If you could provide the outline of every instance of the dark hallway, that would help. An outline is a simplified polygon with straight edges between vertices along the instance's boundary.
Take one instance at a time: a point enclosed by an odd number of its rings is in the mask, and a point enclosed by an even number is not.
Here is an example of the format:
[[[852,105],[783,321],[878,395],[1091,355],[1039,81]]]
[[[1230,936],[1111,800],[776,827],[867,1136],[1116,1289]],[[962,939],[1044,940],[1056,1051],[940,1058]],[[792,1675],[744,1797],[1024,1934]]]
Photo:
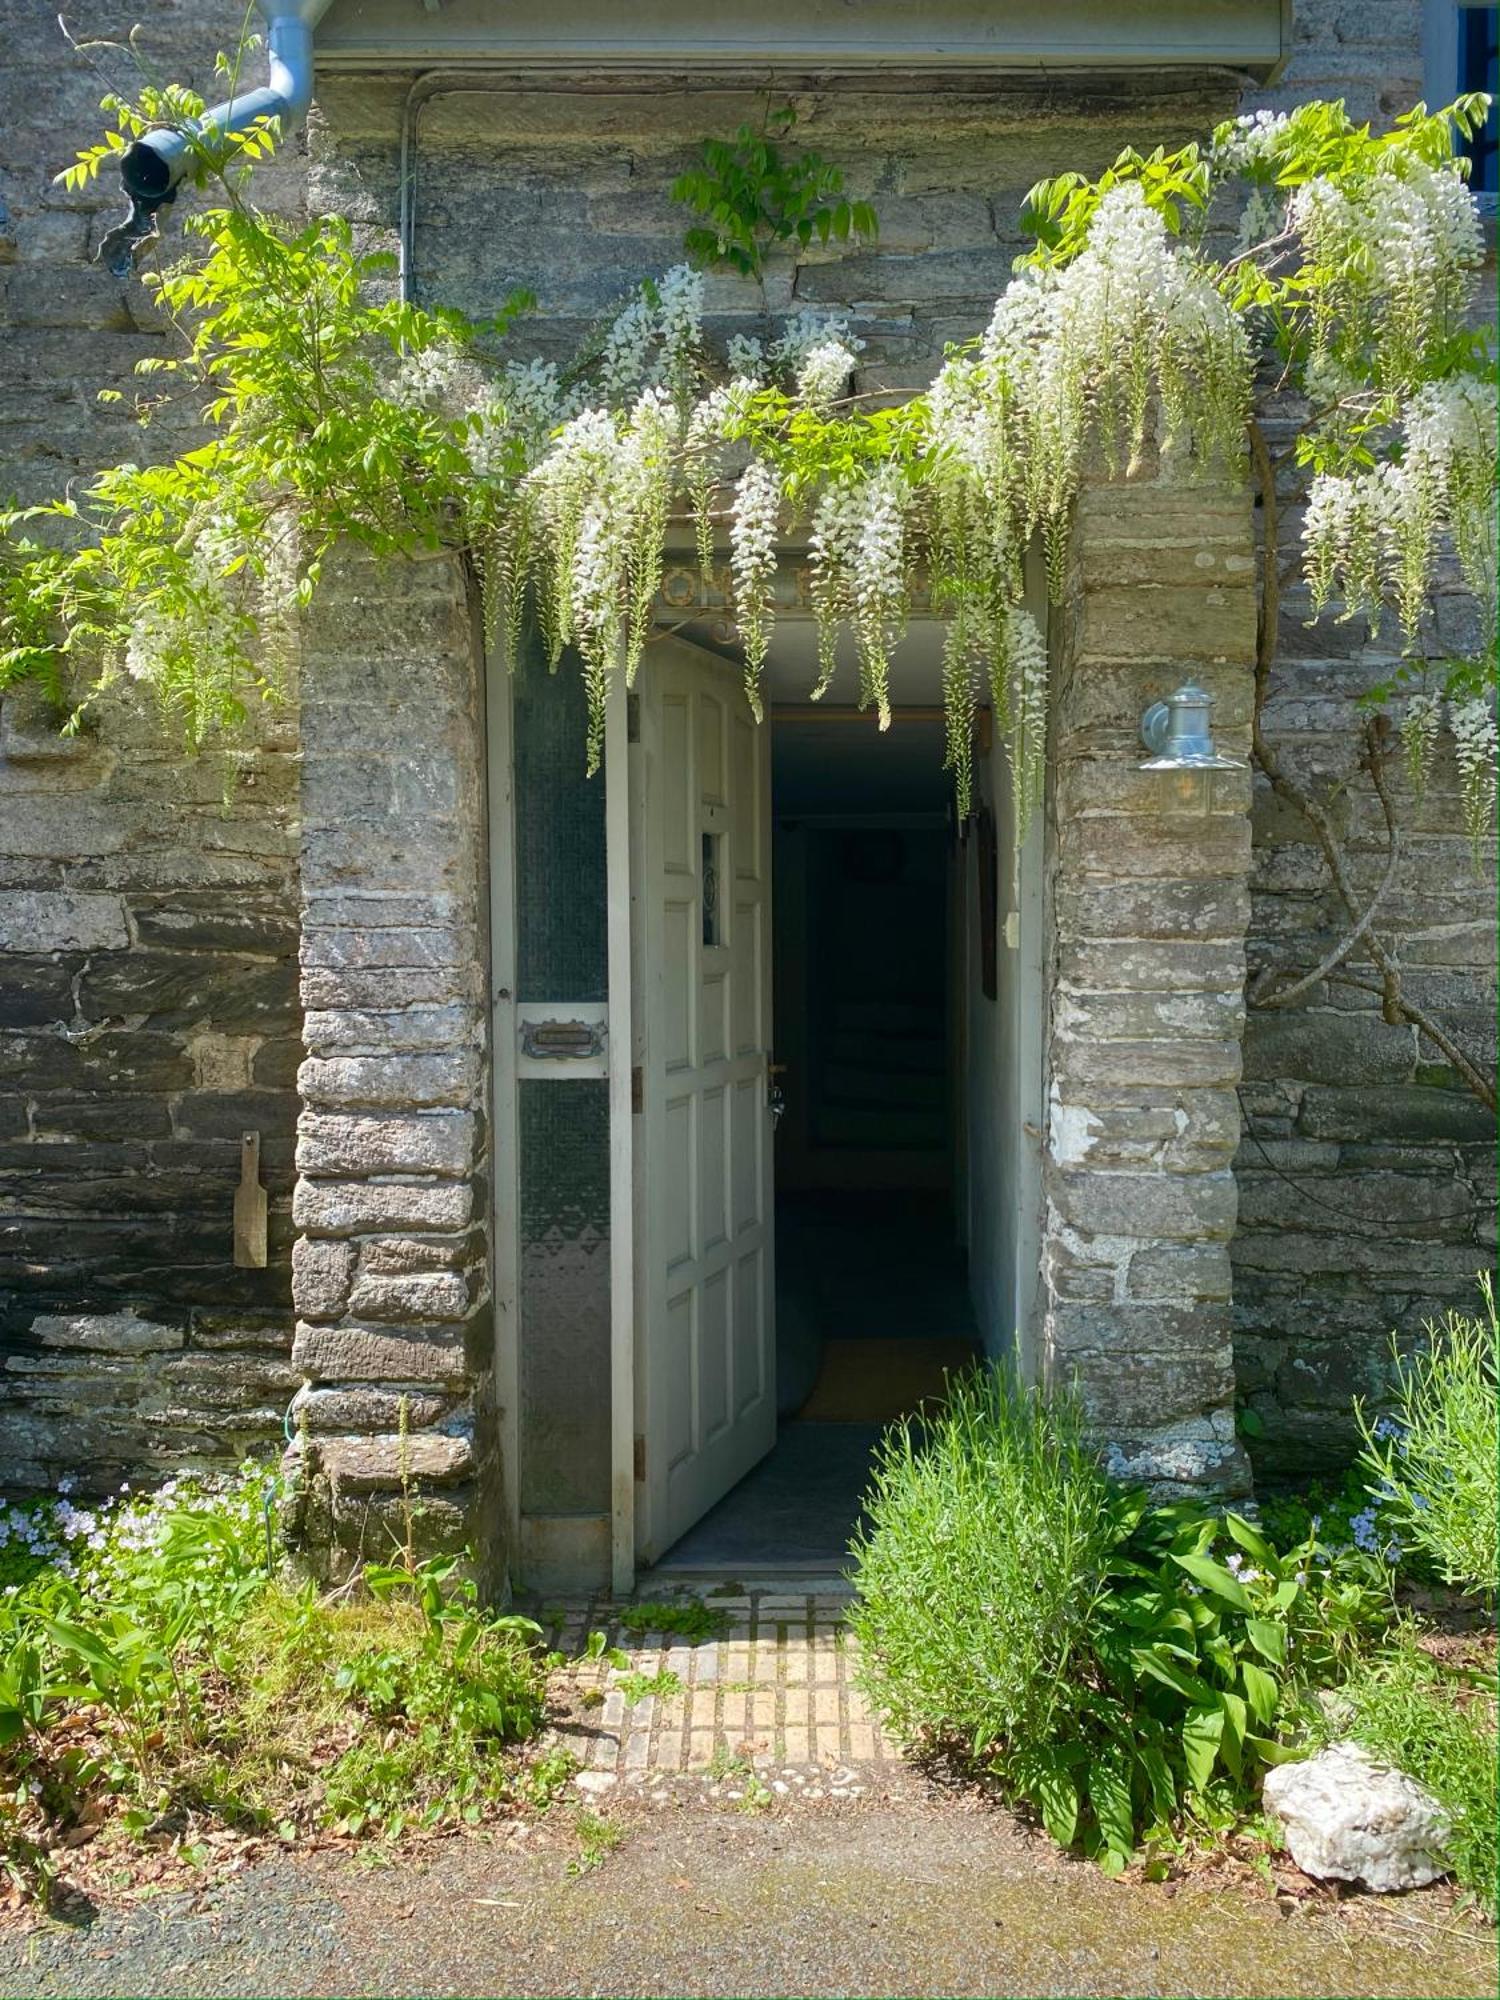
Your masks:
[[[880,736],[866,721],[837,716],[779,726],[773,742],[775,1042],[782,1110],[776,1136],[776,1362],[780,1426],[775,1449],[666,1555],[663,1568],[700,1571],[839,1570],[868,1480],[870,1455],[885,1425],[943,1393],[944,1375],[973,1359],[980,1346],[956,1218],[960,1150],[957,1034],[961,920],[938,725],[923,716]]]

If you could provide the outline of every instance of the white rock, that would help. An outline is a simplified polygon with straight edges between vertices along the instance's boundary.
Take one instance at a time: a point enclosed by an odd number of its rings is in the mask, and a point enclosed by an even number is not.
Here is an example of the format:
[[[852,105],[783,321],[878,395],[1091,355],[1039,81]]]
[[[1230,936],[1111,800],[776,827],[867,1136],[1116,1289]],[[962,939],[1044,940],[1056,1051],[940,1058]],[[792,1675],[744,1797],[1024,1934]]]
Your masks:
[[[1280,1822],[1296,1865],[1313,1878],[1354,1881],[1373,1891],[1390,1892],[1425,1886],[1449,1871],[1446,1849],[1452,1823],[1439,1802],[1410,1776],[1382,1765],[1355,1743],[1336,1743],[1306,1760],[1274,1767],[1264,1778],[1263,1800]]]
[[[576,1789],[589,1793],[597,1793],[607,1791],[616,1785],[616,1774],[588,1770],[574,1774],[573,1783]]]

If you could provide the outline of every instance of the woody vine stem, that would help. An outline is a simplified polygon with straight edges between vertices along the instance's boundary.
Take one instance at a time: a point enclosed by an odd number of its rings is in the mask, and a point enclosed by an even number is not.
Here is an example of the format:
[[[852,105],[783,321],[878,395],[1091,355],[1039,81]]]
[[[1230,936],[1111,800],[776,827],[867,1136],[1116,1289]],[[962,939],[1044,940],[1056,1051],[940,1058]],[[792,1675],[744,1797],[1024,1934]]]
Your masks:
[[[1246,999],[1251,1007],[1283,1008],[1329,979],[1381,994],[1382,1017],[1389,1025],[1411,1025],[1427,1038],[1480,1102],[1493,1112],[1498,1108],[1495,1085],[1444,1027],[1404,993],[1397,951],[1373,926],[1382,900],[1395,880],[1401,850],[1400,833],[1386,767],[1391,754],[1389,720],[1380,712],[1364,724],[1360,762],[1380,802],[1387,838],[1386,862],[1379,884],[1362,905],[1351,880],[1347,858],[1326,804],[1288,774],[1284,762],[1264,731],[1264,711],[1277,651],[1281,608],[1280,567],[1280,512],[1275,465],[1259,421],[1249,420],[1247,435],[1261,513],[1261,568],[1252,715],[1252,753],[1275,793],[1305,819],[1315,836],[1351,928],[1316,967],[1278,986],[1276,968],[1265,966],[1252,978]],[[1357,955],[1367,958],[1379,976],[1374,981],[1344,969]]]

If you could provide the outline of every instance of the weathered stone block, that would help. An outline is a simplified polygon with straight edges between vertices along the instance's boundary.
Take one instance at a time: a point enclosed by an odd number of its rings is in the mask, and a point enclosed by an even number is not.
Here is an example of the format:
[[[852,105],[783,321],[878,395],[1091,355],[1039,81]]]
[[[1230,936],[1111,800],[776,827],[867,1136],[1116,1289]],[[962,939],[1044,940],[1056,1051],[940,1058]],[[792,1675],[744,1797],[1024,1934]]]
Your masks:
[[[354,1314],[384,1322],[452,1322],[462,1319],[469,1307],[468,1288],[463,1276],[453,1272],[433,1272],[398,1275],[376,1275],[361,1271],[350,1292],[349,1307]]]
[[[1242,943],[1226,939],[1198,942],[1174,938],[1118,939],[1100,940],[1074,935],[1059,949],[1058,980],[1080,990],[1128,989],[1140,995],[1151,992],[1239,993],[1245,981],[1245,957]]]
[[[1070,985],[1059,985],[1054,998],[1054,1028],[1060,1037],[1087,1039],[1096,1044],[1170,1039],[1175,1042],[1238,1042],[1244,1021],[1243,995],[1237,990],[1189,991],[1081,991]]]
[[[292,1361],[310,1380],[338,1382],[406,1382],[462,1386],[468,1377],[462,1334],[435,1330],[348,1325],[326,1326],[299,1322],[294,1335]]]
[[[428,969],[345,970],[326,967],[304,967],[301,978],[301,1000],[309,1013],[355,1009],[383,1011],[411,1007],[444,1007],[477,999],[481,986],[477,963],[468,965]]]
[[[1139,660],[1168,653],[1173,660],[1253,661],[1256,636],[1256,598],[1244,579],[1238,583],[1206,582],[1202,585],[1100,584],[1082,593],[1074,655],[1081,665],[1113,659]]]
[[[1127,756],[1076,753],[1085,747],[1077,738],[1070,739],[1074,752],[1057,757],[1054,787],[1055,810],[1060,821],[1095,815],[1160,815],[1164,807],[1164,785],[1177,783],[1142,768],[1133,747]],[[1251,777],[1248,762],[1238,772],[1220,771],[1196,776],[1192,781],[1196,794],[1207,792],[1213,814],[1249,808]],[[1215,738],[1223,738],[1221,749],[1230,750],[1229,732],[1217,726]]]
[[[294,1243],[292,1251],[292,1297],[296,1312],[308,1319],[335,1319],[343,1312],[348,1301],[355,1261],[355,1247],[346,1240],[332,1240],[302,1236]]]
[[[346,1487],[332,1495],[332,1526],[340,1542],[365,1561],[371,1549],[392,1549],[404,1546],[409,1526],[414,1553],[420,1561],[434,1555],[452,1553],[482,1541],[483,1524],[477,1517],[478,1496],[472,1486],[459,1485],[425,1493],[421,1508],[408,1513],[400,1494],[352,1491]]]
[[[268,1139],[290,1139],[295,1128],[296,1100],[286,1092],[253,1088],[237,1090],[184,1090],[173,1111],[177,1133],[184,1138],[200,1140],[237,1140],[247,1130],[258,1130],[262,1136],[262,1161],[266,1163]]]
[[[1087,1095],[1090,1086],[1108,1090],[1126,1084],[1152,1089],[1178,1087],[1190,1096],[1194,1088],[1233,1085],[1240,1076],[1242,1057],[1240,1040],[1177,1042],[1163,1036],[1147,1041],[1109,1041],[1059,1034],[1053,1043],[1053,1063],[1058,1079],[1075,1095]]]
[[[1133,1354],[1159,1354],[1168,1356],[1221,1355],[1230,1344],[1228,1305],[1214,1300],[1189,1305],[1135,1300],[1102,1305],[1070,1301],[1054,1305],[1047,1314],[1048,1349],[1062,1358],[1091,1353],[1111,1358]]]
[[[300,957],[305,968],[325,967],[337,970],[436,968],[468,965],[476,954],[474,936],[468,929],[448,927],[418,928],[404,927],[389,929],[314,930],[303,933]]]
[[[1246,1078],[1296,1078],[1307,1082],[1342,1086],[1402,1084],[1411,1079],[1417,1055],[1414,1029],[1389,1025],[1370,1013],[1342,1013],[1290,1010],[1252,1011],[1247,1021],[1244,1041]]]
[[[0,952],[39,953],[66,951],[124,950],[131,942],[123,899],[119,895],[57,891],[0,890]]]
[[[303,1039],[310,1055],[355,1054],[380,1054],[397,1051],[452,1051],[477,1045],[480,1029],[473,1008],[455,1004],[431,1007],[419,1006],[403,1009],[326,1009],[307,1012],[303,1024]]]
[[[1164,1174],[1098,1173],[1076,1168],[1049,1173],[1048,1194],[1064,1221],[1099,1235],[1129,1239],[1227,1239],[1235,1227],[1236,1193],[1233,1177],[1227,1172],[1182,1175]]]
[[[283,1312],[262,1318],[248,1310],[239,1314],[197,1310],[192,1314],[189,1340],[191,1347],[210,1350],[247,1348],[268,1349],[289,1353],[293,1326]]]
[[[258,1087],[272,1088],[290,1095],[295,1093],[297,1072],[304,1057],[304,1047],[301,1039],[288,1036],[263,1039],[255,1047],[250,1066],[251,1080]]]
[[[1100,815],[1067,823],[1059,832],[1060,867],[1088,876],[1164,878],[1177,883],[1227,876],[1241,882],[1249,871],[1250,827],[1246,817],[1223,815],[1136,817]],[[1158,934],[1149,926],[1142,935]]]
[[[1468,1235],[1474,1216],[1473,1191],[1450,1173],[1442,1179],[1429,1173],[1344,1173],[1336,1182],[1336,1206],[1330,1208],[1315,1198],[1326,1190],[1325,1203],[1334,1197],[1328,1182],[1314,1189],[1266,1171],[1254,1171],[1253,1152],[1247,1159],[1239,1177],[1241,1226],[1248,1230],[1281,1227],[1343,1235],[1348,1218],[1407,1237]]]
[[[77,1349],[116,1355],[139,1355],[183,1348],[185,1328],[139,1317],[131,1310],[112,1313],[42,1314],[33,1319],[31,1333],[45,1349]]]
[[[476,1232],[471,1235],[450,1237],[392,1236],[364,1238],[358,1245],[360,1275],[403,1275],[426,1272],[459,1270],[469,1258],[482,1251],[483,1240]]]
[[[479,1085],[479,1058],[473,1049],[444,1053],[402,1053],[306,1059],[298,1071],[298,1087],[305,1102],[312,1105],[389,1107],[463,1107],[475,1102]]]
[[[55,1022],[72,1020],[73,1012],[72,982],[81,963],[81,958],[17,953],[5,957],[3,978],[0,982],[0,1028],[44,1027]]]
[[[1230,1301],[1232,1286],[1232,1270],[1229,1246],[1221,1242],[1153,1246],[1136,1251],[1131,1255],[1127,1276],[1127,1289],[1131,1299]]]
[[[1394,1086],[1380,1088],[1312,1086],[1303,1091],[1298,1126],[1311,1137],[1330,1140],[1361,1141],[1377,1135],[1384,1139],[1411,1142],[1450,1140],[1493,1145],[1496,1133],[1495,1116],[1466,1091]]]
[[[1150,1485],[1160,1497],[1200,1494],[1206,1487],[1229,1499],[1251,1491],[1251,1468],[1242,1446],[1232,1437],[1233,1414],[1226,1406],[1214,1415],[1222,1418],[1228,1433],[1215,1428],[1212,1420],[1197,1418],[1179,1420],[1134,1436],[1111,1425],[1111,1439],[1103,1453],[1106,1468],[1117,1480]]]
[[[94,1090],[140,1095],[188,1088],[193,1081],[192,1062],[175,1037],[162,1033],[110,1031],[84,1042],[67,1039],[60,1033],[17,1034],[0,1037],[0,1080],[13,1081],[31,1091],[61,1090],[80,1097]]]
[[[415,1431],[436,1424],[452,1406],[450,1397],[414,1389],[403,1391],[367,1387],[321,1388],[304,1385],[293,1399],[291,1413],[293,1426],[305,1425],[309,1431],[355,1434],[396,1431],[401,1422],[404,1403],[408,1428]]]
[[[310,883],[304,885],[302,929],[306,931],[411,928],[452,925],[466,913],[468,905],[452,894],[433,890],[403,893],[345,888],[324,889]],[[409,741],[413,724],[409,708],[403,699],[397,705],[397,720]],[[364,719],[349,727],[364,728]]]
[[[293,1194],[293,1224],[323,1236],[382,1229],[454,1231],[467,1227],[473,1212],[473,1195],[469,1184],[390,1181],[341,1181],[301,1180]]]
[[[267,1022],[284,1023],[293,1013],[296,1002],[296,973],[292,963],[255,959],[233,959],[197,951],[136,950],[92,963],[79,984],[79,1010],[89,1020],[145,1018],[160,1029],[210,1023],[222,1031],[264,1032]]]
[[[1233,1350],[1226,1339],[1214,1350],[1191,1349],[1180,1354],[1138,1351],[1095,1354],[1079,1351],[1054,1357],[1055,1376],[1075,1383],[1084,1412],[1094,1430],[1112,1438],[1134,1430],[1162,1425],[1233,1404],[1234,1390]]]
[[[37,1101],[33,1115],[35,1133],[98,1141],[143,1141],[169,1138],[172,1131],[171,1113],[160,1097],[91,1097],[78,1100],[42,1098]]]
[[[322,1437],[315,1446],[318,1460],[331,1479],[334,1494],[401,1491],[404,1479],[439,1485],[453,1485],[468,1475],[473,1463],[472,1445],[468,1436],[414,1431],[403,1438],[400,1434],[342,1438]]]
[[[294,914],[282,903],[259,904],[248,898],[225,899],[221,896],[199,892],[170,897],[129,899],[137,934],[143,946],[289,958],[296,955],[298,932]]]
[[[1163,880],[1098,882],[1064,878],[1057,883],[1056,914],[1060,939],[1112,940],[1117,939],[1227,940],[1237,945],[1242,941],[1250,912],[1250,895],[1245,882],[1221,877],[1200,882]]]
[[[307,1111],[299,1118],[296,1163],[300,1174],[332,1176],[429,1173],[440,1177],[459,1178],[473,1169],[476,1126],[472,1114],[454,1111],[363,1116]]]

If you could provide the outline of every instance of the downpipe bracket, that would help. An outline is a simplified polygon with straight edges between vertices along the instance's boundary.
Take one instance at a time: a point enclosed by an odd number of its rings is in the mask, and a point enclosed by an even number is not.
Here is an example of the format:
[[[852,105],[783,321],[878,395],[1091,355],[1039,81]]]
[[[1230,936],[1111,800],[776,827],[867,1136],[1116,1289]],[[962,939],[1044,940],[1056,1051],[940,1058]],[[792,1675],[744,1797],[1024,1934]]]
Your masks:
[[[121,185],[131,205],[128,213],[103,239],[95,256],[115,277],[128,277],[142,249],[159,235],[158,212],[171,201],[191,161],[194,138],[223,138],[252,128],[257,122],[275,118],[284,137],[305,121],[313,86],[313,31],[332,0],[256,0],[266,25],[267,83],[209,109],[188,130],[164,128],[146,133],[127,148],[120,160]]]

